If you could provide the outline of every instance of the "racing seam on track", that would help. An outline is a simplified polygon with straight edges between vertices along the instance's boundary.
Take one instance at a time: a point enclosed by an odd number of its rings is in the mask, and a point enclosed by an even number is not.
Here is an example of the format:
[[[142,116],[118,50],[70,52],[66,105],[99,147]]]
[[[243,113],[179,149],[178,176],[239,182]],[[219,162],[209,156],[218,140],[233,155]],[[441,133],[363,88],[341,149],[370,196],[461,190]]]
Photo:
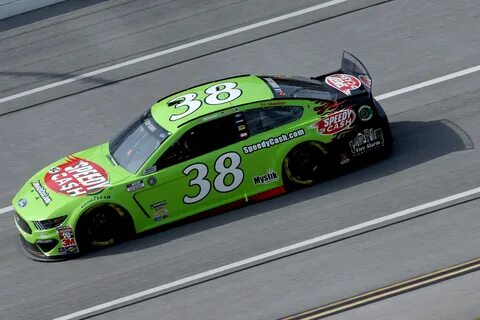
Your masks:
[[[281,320],[307,320],[320,319],[356,308],[382,300],[440,282],[448,280],[480,269],[480,258],[476,258],[454,266],[442,269],[423,275],[407,280],[361,294],[332,303],[283,318]]]
[[[194,285],[203,282],[208,281],[233,273],[301,252],[303,252],[313,248],[340,240],[339,237],[351,237],[409,219],[430,213],[456,205],[480,198],[480,187],[473,189],[410,208],[326,234],[300,242],[242,260],[206,271],[168,283],[161,285],[120,298],[75,312],[71,314],[56,318],[53,320],[61,320],[84,319],[128,306],[149,299]],[[419,214],[415,216],[411,215]]]

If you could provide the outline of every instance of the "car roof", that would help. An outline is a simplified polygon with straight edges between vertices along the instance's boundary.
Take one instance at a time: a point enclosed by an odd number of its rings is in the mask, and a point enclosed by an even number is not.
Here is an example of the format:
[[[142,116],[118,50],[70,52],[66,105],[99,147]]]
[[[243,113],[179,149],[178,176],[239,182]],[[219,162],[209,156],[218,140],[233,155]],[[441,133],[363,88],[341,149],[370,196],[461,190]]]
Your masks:
[[[184,124],[198,118],[223,110],[257,101],[261,101],[270,100],[274,98],[273,92],[263,79],[254,75],[242,75],[214,81],[202,84],[173,94],[161,99],[151,107],[151,112],[154,119],[163,127],[172,133]],[[209,94],[204,91],[209,88],[226,83],[234,83],[235,85],[233,89],[237,89],[241,90],[241,95],[237,98],[229,102],[217,104],[209,104],[204,101]],[[169,102],[189,93],[196,94],[195,100],[199,100],[203,103],[197,110],[183,117],[178,118],[178,116],[172,119],[172,116],[184,113],[188,110],[188,106],[181,106],[181,103],[173,104]],[[224,94],[218,99],[226,99]]]

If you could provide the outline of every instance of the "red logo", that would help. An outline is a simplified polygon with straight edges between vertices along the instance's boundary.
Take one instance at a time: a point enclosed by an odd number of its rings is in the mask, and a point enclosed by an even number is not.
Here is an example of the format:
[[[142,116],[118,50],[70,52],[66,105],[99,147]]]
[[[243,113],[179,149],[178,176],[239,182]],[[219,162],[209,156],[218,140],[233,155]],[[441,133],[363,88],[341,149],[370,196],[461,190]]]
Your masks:
[[[66,162],[49,170],[44,179],[47,186],[55,192],[71,196],[79,196],[97,193],[107,187],[109,183],[109,177],[106,171],[101,167],[93,162],[75,157],[69,157]]]
[[[356,117],[355,113],[350,106],[350,108],[345,109],[334,112],[321,119],[313,125],[321,135],[332,135],[340,132],[352,125]]]
[[[351,91],[354,90],[358,89],[361,85],[361,83],[359,79],[351,75],[345,74],[335,74],[327,77],[326,76],[325,82],[330,86],[342,92],[346,95],[351,95]]]
[[[72,239],[62,239],[62,246],[64,247],[68,247],[75,246],[76,244],[75,239],[71,238]]]
[[[69,227],[60,227],[56,230],[58,230],[59,237],[61,241],[63,247],[67,248],[70,247],[74,247],[76,246],[76,242],[74,237],[73,230]]]

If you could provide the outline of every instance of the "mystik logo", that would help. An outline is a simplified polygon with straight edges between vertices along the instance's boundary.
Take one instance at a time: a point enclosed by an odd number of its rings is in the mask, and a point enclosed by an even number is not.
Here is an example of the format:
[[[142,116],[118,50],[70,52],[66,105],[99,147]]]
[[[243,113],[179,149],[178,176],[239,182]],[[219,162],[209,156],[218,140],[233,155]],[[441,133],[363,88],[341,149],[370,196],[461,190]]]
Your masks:
[[[267,173],[263,175],[258,176],[254,176],[253,179],[254,184],[267,184],[276,181],[278,181],[278,176],[277,172],[273,171],[272,169],[268,169]]]

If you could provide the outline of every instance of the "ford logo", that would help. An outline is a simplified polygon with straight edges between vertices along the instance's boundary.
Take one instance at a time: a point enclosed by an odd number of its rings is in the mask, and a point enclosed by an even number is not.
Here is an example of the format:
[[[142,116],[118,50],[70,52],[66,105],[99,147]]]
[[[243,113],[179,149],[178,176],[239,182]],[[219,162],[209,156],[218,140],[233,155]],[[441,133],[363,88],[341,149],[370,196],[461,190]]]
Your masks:
[[[23,198],[18,201],[18,206],[23,208],[24,207],[27,205],[27,200]]]

